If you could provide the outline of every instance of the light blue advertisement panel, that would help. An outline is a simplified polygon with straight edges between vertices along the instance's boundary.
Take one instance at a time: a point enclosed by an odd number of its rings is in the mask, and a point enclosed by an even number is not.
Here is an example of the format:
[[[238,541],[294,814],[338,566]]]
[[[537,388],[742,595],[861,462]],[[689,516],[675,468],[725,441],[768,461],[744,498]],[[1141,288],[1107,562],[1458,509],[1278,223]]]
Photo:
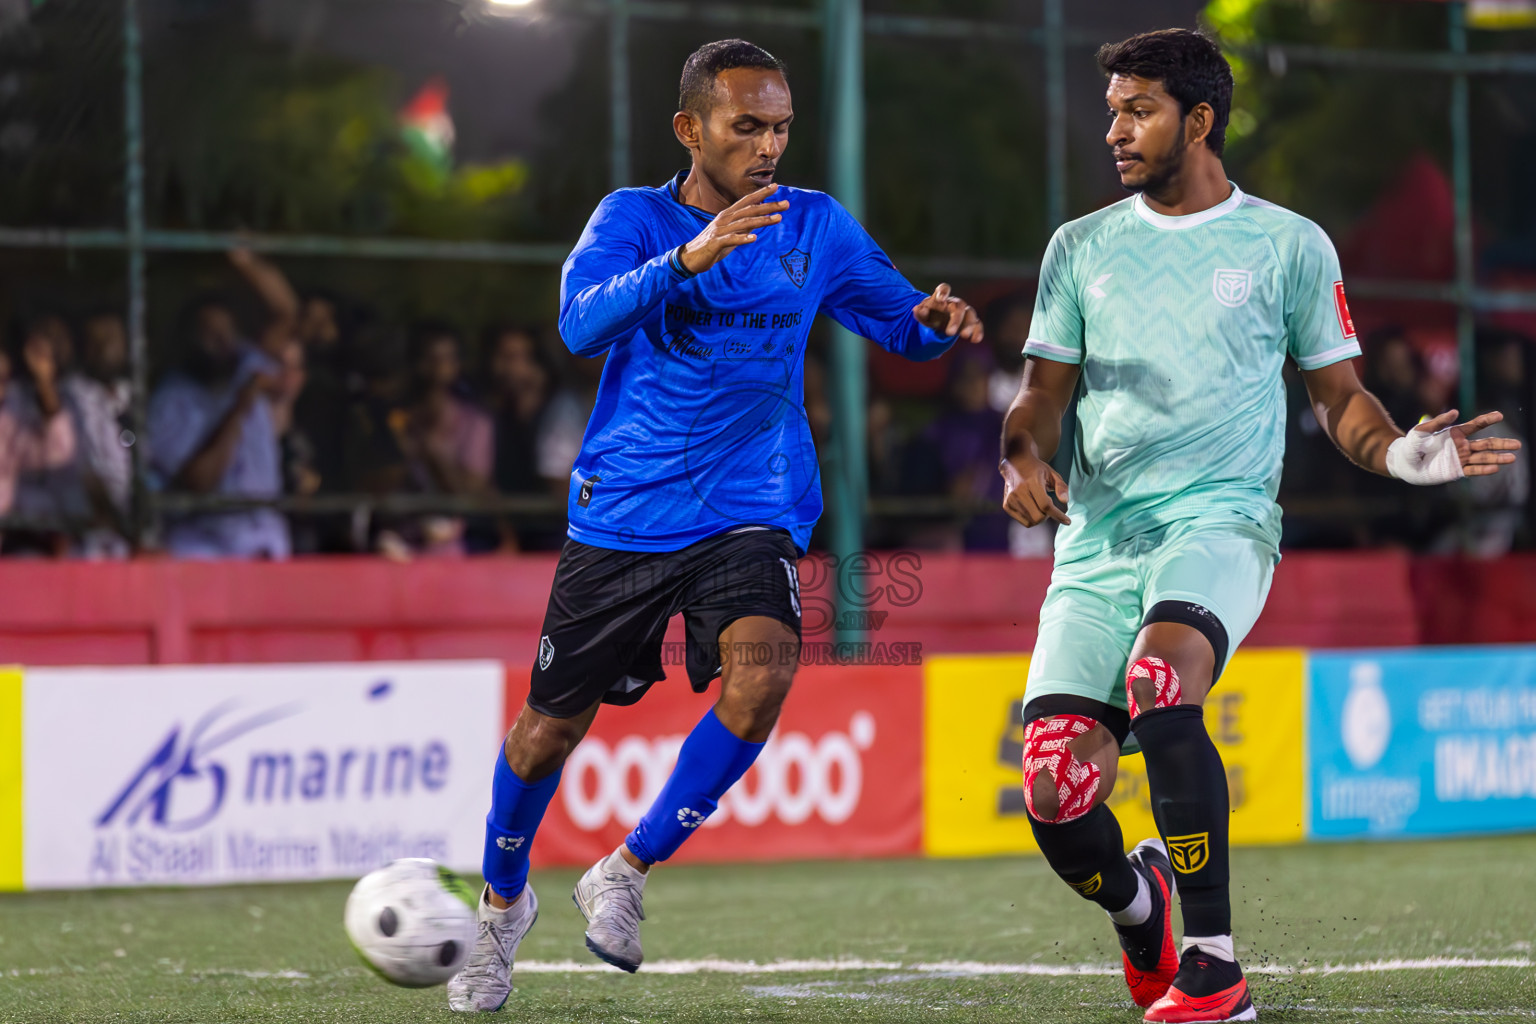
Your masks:
[[[1339,652],[1309,656],[1309,748],[1310,834],[1319,838],[1410,835],[1415,836],[1536,829],[1536,647],[1493,647]]]

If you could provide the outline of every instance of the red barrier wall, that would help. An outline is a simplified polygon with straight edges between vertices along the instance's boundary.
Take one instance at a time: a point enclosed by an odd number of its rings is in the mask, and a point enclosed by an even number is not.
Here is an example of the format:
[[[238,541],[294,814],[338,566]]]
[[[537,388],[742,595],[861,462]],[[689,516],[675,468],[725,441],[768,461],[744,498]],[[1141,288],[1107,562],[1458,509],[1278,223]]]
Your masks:
[[[314,559],[281,564],[144,561],[125,563],[0,562],[0,661],[38,665],[314,661],[475,657],[496,657],[516,666],[533,658],[555,559],[550,555],[398,564],[367,559]],[[1399,553],[1288,553],[1278,569],[1266,610],[1247,640],[1250,645],[1328,647],[1536,641],[1536,556],[1511,557],[1495,562],[1410,558]],[[1050,563],[989,555],[873,554],[853,578],[872,641],[918,644],[928,653],[1028,650],[1034,643],[1038,609],[1049,579]],[[831,641],[829,572],[809,561],[802,566],[808,643]]]

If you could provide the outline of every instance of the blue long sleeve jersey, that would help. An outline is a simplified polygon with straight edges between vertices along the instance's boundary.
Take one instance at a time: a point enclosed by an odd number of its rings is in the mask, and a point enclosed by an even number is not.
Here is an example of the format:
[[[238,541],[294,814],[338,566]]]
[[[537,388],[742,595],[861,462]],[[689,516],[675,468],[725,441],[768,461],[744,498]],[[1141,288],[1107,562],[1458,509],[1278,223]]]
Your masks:
[[[695,237],[712,218],[680,201],[681,174],[664,187],[621,189],[602,200],[563,267],[559,328],[567,347],[581,357],[609,354],[573,473],[568,504],[569,537],[592,546],[637,551],[675,551],[710,536],[750,526],[786,528],[803,553],[822,510],[819,469],[804,406],[803,373],[806,340],[818,311],[893,352],[915,360],[936,359],[954,341],[917,323],[911,309],[925,296],[904,279],[857,221],[828,194],[782,186],[773,198],[791,202],[782,219],[703,273],[690,278],[671,263],[672,251]]]

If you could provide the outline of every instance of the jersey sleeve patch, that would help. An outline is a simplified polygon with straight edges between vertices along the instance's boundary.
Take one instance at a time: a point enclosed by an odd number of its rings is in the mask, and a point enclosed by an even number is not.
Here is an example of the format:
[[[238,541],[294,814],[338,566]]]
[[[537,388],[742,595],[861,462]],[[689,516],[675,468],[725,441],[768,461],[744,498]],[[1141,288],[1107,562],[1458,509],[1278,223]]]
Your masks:
[[[1356,338],[1356,332],[1347,303],[1343,281],[1335,281],[1333,285],[1335,305],[1343,337],[1347,339],[1352,339]]]
[[[1035,338],[1028,338],[1023,351],[1026,356],[1034,355],[1060,362],[1081,363],[1082,353],[1080,348],[1066,346]]]

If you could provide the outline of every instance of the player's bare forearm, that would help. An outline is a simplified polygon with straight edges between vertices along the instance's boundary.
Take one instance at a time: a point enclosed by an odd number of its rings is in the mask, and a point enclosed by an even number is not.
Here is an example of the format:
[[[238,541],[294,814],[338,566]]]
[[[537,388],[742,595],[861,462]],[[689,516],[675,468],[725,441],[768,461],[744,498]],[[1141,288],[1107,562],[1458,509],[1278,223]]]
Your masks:
[[[1075,389],[1079,370],[1078,366],[1029,357],[1026,361],[1020,390],[1005,419],[999,468],[1004,480],[1003,510],[1024,526],[1037,526],[1048,518],[1067,526],[1071,521],[1058,505],[1068,501],[1067,483],[1048,463],[1059,445],[1062,417]]]
[[[1043,460],[1049,460],[1054,456],[1060,441],[1061,422],[1076,386],[1079,366],[1030,357],[1026,362],[1019,391],[1005,417],[1002,439],[1002,459],[1010,459],[1021,454],[1028,454]]]
[[[1302,372],[1315,415],[1337,447],[1353,463],[1376,474],[1387,475],[1387,450],[1392,442],[1403,436],[1403,430],[1394,424],[1379,401],[1365,389],[1356,376],[1352,364],[1346,361],[1316,370]]]
[[[1316,406],[1316,413],[1335,443],[1349,460],[1363,468],[1380,475],[1388,475],[1386,457],[1388,447],[1404,433],[1392,421],[1378,400],[1362,388],[1331,407]]]

